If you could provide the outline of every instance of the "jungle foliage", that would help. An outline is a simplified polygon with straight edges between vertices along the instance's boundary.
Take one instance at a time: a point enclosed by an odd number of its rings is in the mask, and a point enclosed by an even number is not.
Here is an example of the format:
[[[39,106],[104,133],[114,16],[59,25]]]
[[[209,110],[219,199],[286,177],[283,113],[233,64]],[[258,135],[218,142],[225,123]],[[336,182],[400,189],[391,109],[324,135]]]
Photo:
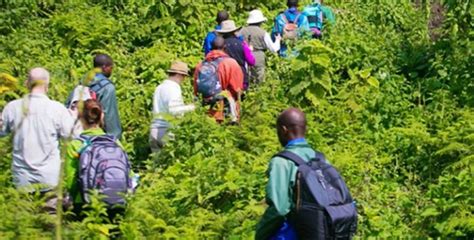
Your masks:
[[[300,107],[306,112],[309,124],[308,140],[317,149],[323,152],[340,171],[348,184],[360,208],[359,237],[470,238],[474,237],[474,185],[472,181],[474,172],[474,83],[473,4],[471,0],[461,1],[324,1],[336,11],[337,25],[327,27],[323,40],[303,41],[296,47],[300,55],[285,60],[269,54],[266,82],[249,92],[243,104],[242,122],[241,126],[219,126],[207,117],[203,108],[175,121],[173,131],[176,137],[159,156],[151,156],[147,145],[153,89],[166,77],[165,72],[171,61],[178,58],[194,66],[202,59],[201,45],[205,34],[214,26],[214,14],[221,9],[227,9],[238,23],[244,24],[248,11],[258,6],[270,19],[285,7],[285,0],[247,1],[166,0],[160,1],[109,0],[67,1],[39,0],[35,1],[0,1],[0,109],[9,101],[22,96],[26,91],[21,83],[30,67],[45,66],[52,74],[50,98],[63,102],[69,92],[91,68],[93,53],[103,52],[110,54],[116,62],[112,78],[116,85],[120,112],[124,132],[123,143],[131,157],[135,170],[142,175],[140,189],[131,197],[124,217],[117,223],[108,222],[101,201],[93,201],[84,221],[73,221],[67,215],[63,222],[64,236],[68,238],[106,238],[119,233],[122,238],[131,239],[147,237],[170,239],[248,239],[253,237],[254,227],[264,210],[265,173],[270,157],[280,149],[275,130],[275,118],[280,111],[290,106]],[[42,197],[18,192],[11,182],[11,138],[0,139],[0,238],[52,238],[55,217],[41,212]],[[438,28],[429,27],[434,4],[441,6],[443,21]],[[191,84],[182,86],[187,98],[191,102]],[[265,26],[269,31],[273,21],[268,21]],[[431,38],[434,31],[440,37]]]

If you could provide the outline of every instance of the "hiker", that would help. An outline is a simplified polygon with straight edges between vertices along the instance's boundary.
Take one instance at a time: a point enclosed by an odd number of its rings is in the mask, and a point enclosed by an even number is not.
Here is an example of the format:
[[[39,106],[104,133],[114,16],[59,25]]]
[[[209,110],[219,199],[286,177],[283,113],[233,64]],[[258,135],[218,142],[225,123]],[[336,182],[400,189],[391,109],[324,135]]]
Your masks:
[[[169,135],[168,130],[170,127],[169,119],[173,117],[181,115],[186,112],[193,111],[195,108],[194,104],[185,105],[182,96],[181,85],[189,74],[189,70],[186,63],[179,61],[174,61],[168,71],[168,78],[162,82],[159,86],[156,87],[153,98],[153,112],[154,118],[151,125],[150,134],[150,146],[153,152],[159,152],[166,142],[166,138]]]
[[[323,12],[322,12],[320,0],[315,0],[310,4],[304,8],[303,13],[307,18],[308,22],[312,35],[313,38],[321,38],[321,33],[323,26]]]
[[[267,21],[263,14],[260,10],[254,10],[249,13],[249,17],[247,21],[248,26],[244,27],[241,32],[246,42],[250,45],[253,50],[253,54],[255,58],[255,65],[252,67],[250,67],[250,82],[253,84],[258,84],[264,81],[265,77],[265,51],[268,50],[272,52],[278,52],[280,48],[281,35],[276,36],[275,42],[272,41],[270,34],[266,32],[262,27],[261,29],[261,24]]]
[[[310,5],[306,6],[303,12],[307,17],[309,24],[310,29],[312,33],[313,38],[321,38],[323,29],[326,24],[331,24],[331,25],[335,24],[335,16],[331,9],[325,5],[323,5],[323,0],[314,0]]]
[[[276,17],[274,26],[272,30],[272,36],[274,40],[278,36],[282,36],[282,42],[281,47],[279,52],[281,56],[286,57],[287,53],[288,43],[296,40],[300,37],[302,37],[305,33],[310,31],[308,21],[305,15],[298,11],[298,0],[288,0],[287,5],[288,9],[284,11],[279,13]]]
[[[116,207],[125,204],[125,194],[132,191],[131,174],[131,166],[128,157],[118,139],[111,135],[106,134],[102,128],[103,124],[104,115],[101,104],[96,100],[90,99],[83,102],[83,106],[79,111],[79,118],[82,123],[84,130],[80,136],[72,141],[67,147],[66,154],[65,173],[65,186],[71,197],[76,215],[79,217],[82,208],[85,203],[90,203],[90,190],[98,190],[100,194],[104,195],[103,201],[107,204],[108,217],[112,220],[115,215],[122,212],[123,208]]]
[[[60,157],[60,139],[66,139],[72,134],[73,122],[73,118],[65,107],[60,103],[49,99],[47,95],[50,81],[50,74],[45,68],[34,68],[30,70],[26,84],[30,93],[21,99],[15,100],[7,104],[4,109],[2,115],[3,126],[0,130],[0,137],[13,133],[13,156],[12,173],[15,186],[20,189],[25,189],[29,192],[34,191],[32,184],[40,184],[40,192],[45,193],[56,187],[59,181],[60,166],[61,162]],[[49,207],[55,210],[55,203]]]
[[[221,23],[224,21],[229,19],[229,14],[224,10],[222,10],[218,12],[216,18],[217,26],[215,26],[215,29],[207,34],[204,41],[203,48],[205,55],[206,56],[212,49],[212,43],[214,39],[216,36],[216,30],[220,30],[221,28]]]
[[[324,24],[328,23],[332,25],[334,25],[336,22],[336,18],[334,13],[331,8],[326,5],[323,0],[315,0],[313,1],[317,2],[319,1],[321,6],[321,10],[323,13],[323,30],[324,28]]]
[[[225,119],[224,110],[227,104],[228,113],[231,119],[231,123],[238,123],[240,120],[240,96],[243,90],[243,73],[241,68],[235,59],[232,58],[224,52],[225,44],[224,37],[218,36],[213,41],[212,51],[206,56],[205,60],[196,66],[194,74],[194,95],[196,96],[201,95],[203,99],[203,105],[210,105],[209,115],[215,118],[218,123],[222,123]]]
[[[119,139],[121,138],[122,131],[119,114],[115,87],[109,78],[111,76],[114,64],[112,58],[106,54],[97,54],[94,59],[93,62],[94,69],[90,73],[86,75],[85,79],[74,90],[69,96],[66,104],[70,109],[73,103],[72,99],[80,99],[77,95],[73,94],[77,91],[90,91],[90,99],[96,99],[99,101],[103,108],[105,116],[104,125],[105,131],[110,134]],[[86,96],[81,96],[82,101],[87,100]],[[82,90],[76,90],[80,88]]]
[[[349,239],[354,234],[357,223],[357,214],[354,203],[344,182],[338,173],[325,159],[323,154],[313,150],[306,140],[306,119],[304,114],[300,109],[290,108],[281,113],[278,118],[276,124],[278,138],[284,150],[272,158],[267,171],[269,179],[266,188],[266,201],[268,206],[257,226],[255,239]],[[330,220],[327,216],[331,216]]]
[[[242,69],[244,86],[243,90],[247,90],[249,85],[248,79],[249,79],[247,68],[247,66],[255,66],[255,58],[252,52],[247,43],[239,38],[235,33],[242,27],[236,27],[234,20],[226,20],[221,23],[221,29],[215,31],[224,37],[225,41],[225,51],[231,58],[235,59]]]
[[[79,85],[74,89],[72,93],[72,97],[69,101],[70,103],[65,105],[66,106],[70,112],[70,113],[73,117],[74,121],[74,128],[73,132],[78,136],[82,133],[84,129],[81,122],[79,118],[79,110],[83,105],[80,104],[89,99],[92,99],[89,88],[81,85]]]

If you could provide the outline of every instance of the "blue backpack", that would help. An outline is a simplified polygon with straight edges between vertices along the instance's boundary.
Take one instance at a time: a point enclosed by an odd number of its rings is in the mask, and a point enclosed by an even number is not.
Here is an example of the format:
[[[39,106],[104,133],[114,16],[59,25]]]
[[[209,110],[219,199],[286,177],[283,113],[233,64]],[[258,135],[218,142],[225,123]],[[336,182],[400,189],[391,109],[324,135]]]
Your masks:
[[[223,57],[218,58],[211,61],[203,61],[200,70],[198,74],[197,83],[197,91],[205,98],[209,98],[217,95],[222,91],[222,87],[219,79],[218,72],[218,66],[223,59]]]
[[[85,202],[90,202],[90,190],[98,190],[100,194],[104,196],[103,201],[110,206],[119,204],[120,205],[125,204],[125,195],[132,190],[132,183],[130,175],[131,168],[128,157],[124,150],[116,143],[115,137],[110,135],[94,136],[89,136],[81,135],[80,140],[86,145],[80,150],[79,167],[79,183],[83,198]]]
[[[306,7],[303,12],[306,16],[308,20],[309,27],[313,34],[313,36],[319,36],[321,35],[321,31],[323,27],[323,13],[320,4],[313,4]]]
[[[316,156],[308,162],[305,161],[295,153],[288,151],[284,151],[276,155],[294,162],[298,169],[297,177],[295,185],[296,205],[295,209],[289,215],[289,220],[296,232],[299,239],[350,239],[354,236],[357,226],[357,211],[356,206],[344,181],[336,169],[329,164],[322,153],[316,152]]]

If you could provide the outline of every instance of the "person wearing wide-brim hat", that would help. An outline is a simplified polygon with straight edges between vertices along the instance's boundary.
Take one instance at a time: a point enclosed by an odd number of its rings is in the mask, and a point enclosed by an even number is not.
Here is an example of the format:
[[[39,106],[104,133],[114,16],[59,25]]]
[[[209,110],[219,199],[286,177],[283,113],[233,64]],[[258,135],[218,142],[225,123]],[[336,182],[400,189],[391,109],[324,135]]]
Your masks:
[[[170,134],[168,130],[170,126],[169,119],[183,114],[186,112],[193,111],[195,108],[194,104],[185,105],[183,100],[181,86],[187,76],[189,76],[189,69],[186,63],[179,61],[174,61],[167,71],[169,77],[161,83],[155,90],[153,98],[153,119],[150,131],[150,146],[153,152],[158,152],[164,145]]]
[[[215,31],[224,37],[225,41],[225,51],[229,56],[233,58],[238,62],[241,67],[244,74],[244,90],[248,90],[247,89],[249,85],[248,78],[248,71],[246,65],[251,66],[255,65],[255,58],[249,46],[246,42],[241,40],[237,35],[236,32],[242,28],[236,26],[234,20],[226,20],[221,23],[221,29]]]
[[[265,51],[278,52],[280,48],[281,42],[281,37],[277,36],[274,43],[272,40],[269,33],[266,32],[261,26],[267,19],[260,10],[257,9],[250,11],[249,16],[247,22],[248,26],[244,27],[241,31],[241,33],[245,40],[251,47],[256,60],[255,66],[250,68],[250,78],[251,84],[257,84],[263,82],[265,77]]]

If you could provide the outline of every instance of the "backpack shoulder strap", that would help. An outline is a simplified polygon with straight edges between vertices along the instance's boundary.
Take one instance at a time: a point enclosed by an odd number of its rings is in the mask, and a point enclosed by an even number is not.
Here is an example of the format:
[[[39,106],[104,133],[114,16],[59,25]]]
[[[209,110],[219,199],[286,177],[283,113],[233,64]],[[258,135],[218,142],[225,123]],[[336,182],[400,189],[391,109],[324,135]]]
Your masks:
[[[106,86],[112,83],[111,82],[111,81],[106,78],[102,78],[97,82],[95,83],[90,85],[89,88],[93,91],[97,93],[99,91]]]
[[[289,22],[288,18],[287,17],[285,12],[282,12],[281,14],[283,21],[284,19],[285,24],[288,24]]]
[[[327,161],[324,154],[320,152],[316,151],[315,152],[315,160],[323,162],[327,162]]]
[[[286,150],[283,151],[275,155],[276,156],[284,158],[293,162],[297,165],[295,166],[307,165],[306,161],[305,161],[298,155],[290,151]]]
[[[82,142],[82,145],[78,151],[78,153],[79,155],[83,153],[91,144],[92,143],[92,139],[93,137],[82,134],[81,134],[78,139],[79,140]]]
[[[294,24],[298,25],[298,21],[300,16],[301,16],[301,13],[298,13],[295,18],[293,22]]]

